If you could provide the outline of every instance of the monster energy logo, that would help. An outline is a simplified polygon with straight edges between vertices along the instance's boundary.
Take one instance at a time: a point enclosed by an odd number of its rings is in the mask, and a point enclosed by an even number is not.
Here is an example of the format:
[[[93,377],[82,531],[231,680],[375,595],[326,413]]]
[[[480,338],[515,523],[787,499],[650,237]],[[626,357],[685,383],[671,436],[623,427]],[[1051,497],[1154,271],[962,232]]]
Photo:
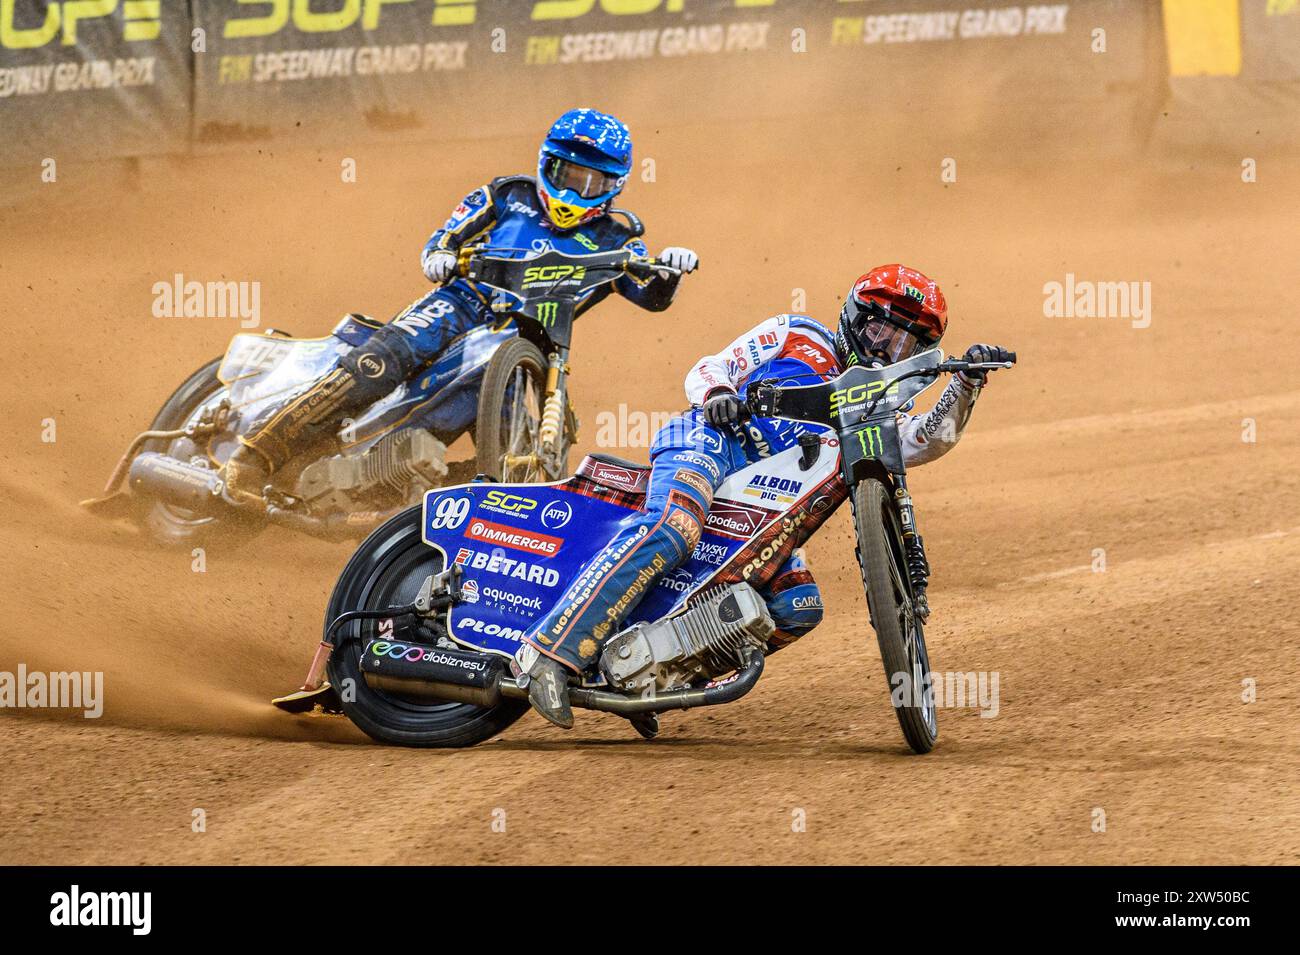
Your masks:
[[[558,314],[558,303],[554,302],[542,302],[537,307],[537,320],[544,326],[549,327],[554,324]]]
[[[861,451],[864,457],[874,458],[879,456],[883,451],[883,443],[880,426],[871,426],[857,433],[861,447]]]

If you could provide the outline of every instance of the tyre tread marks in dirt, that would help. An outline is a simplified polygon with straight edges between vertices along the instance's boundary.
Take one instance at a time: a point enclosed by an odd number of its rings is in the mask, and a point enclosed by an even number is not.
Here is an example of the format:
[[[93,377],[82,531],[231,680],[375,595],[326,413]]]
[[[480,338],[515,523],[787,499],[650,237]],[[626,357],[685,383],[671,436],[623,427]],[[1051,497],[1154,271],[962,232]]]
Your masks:
[[[854,492],[854,518],[857,541],[856,551],[871,615],[892,700],[894,674],[912,672],[906,649],[905,635],[899,621],[891,569],[890,536],[897,538],[892,505],[886,488],[879,480],[868,478],[859,483]],[[914,751],[922,754],[931,751],[937,738],[926,723],[919,705],[894,706],[902,732]],[[896,540],[900,550],[894,557],[900,569],[906,566],[901,550],[901,540]],[[912,692],[922,692],[924,688],[914,688]]]
[[[480,707],[467,704],[432,704],[406,701],[368,687],[359,668],[360,650],[357,639],[340,640],[357,630],[358,623],[346,624],[335,638],[341,641],[332,654],[328,667],[329,680],[343,698],[348,679],[355,692],[342,705],[347,716],[368,735],[381,742],[414,747],[443,748],[467,747],[493,737],[514,723],[529,709],[525,700],[503,700],[495,707]],[[441,556],[422,542],[422,508],[417,505],[399,513],[371,533],[348,561],[330,597],[325,624],[347,610],[374,609],[412,601],[423,578],[441,570]],[[363,634],[375,624],[361,623]]]

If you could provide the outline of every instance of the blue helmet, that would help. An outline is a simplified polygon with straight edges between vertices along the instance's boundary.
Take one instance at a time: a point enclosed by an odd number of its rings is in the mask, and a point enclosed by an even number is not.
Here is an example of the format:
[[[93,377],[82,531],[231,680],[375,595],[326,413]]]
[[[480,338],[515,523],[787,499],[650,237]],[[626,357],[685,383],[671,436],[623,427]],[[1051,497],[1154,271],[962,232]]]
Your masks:
[[[613,199],[622,191],[631,168],[632,144],[629,129],[613,116],[587,107],[568,111],[554,123],[540,149],[537,182],[540,201],[550,221],[559,229],[568,230],[606,213]]]

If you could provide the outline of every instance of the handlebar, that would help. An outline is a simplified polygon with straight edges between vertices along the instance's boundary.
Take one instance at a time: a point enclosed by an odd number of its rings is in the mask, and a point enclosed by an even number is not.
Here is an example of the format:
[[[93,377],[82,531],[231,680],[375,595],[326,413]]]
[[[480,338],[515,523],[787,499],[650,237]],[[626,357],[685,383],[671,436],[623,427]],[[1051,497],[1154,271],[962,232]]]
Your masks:
[[[1017,359],[1016,353],[1009,351],[1007,360],[999,362],[972,362],[961,359],[946,360],[928,369],[920,369],[900,375],[887,383],[889,387],[907,378],[937,376],[942,373],[955,373],[963,371],[987,371],[1012,368]],[[775,416],[777,398],[781,389],[774,379],[755,383],[747,391],[745,405],[751,414],[763,417]],[[872,409],[886,394],[887,388],[881,391],[872,405]]]
[[[1008,352],[1008,361],[1000,362],[970,362],[960,359],[951,359],[940,363],[933,370],[937,373],[954,373],[959,371],[978,370],[991,370],[1011,368],[1017,362],[1017,356],[1015,352]]]
[[[608,269],[620,271],[646,278],[661,275],[683,276],[682,270],[669,265],[651,256],[639,256],[630,254],[627,258],[617,263],[586,266],[590,270]],[[482,265],[483,261],[492,254],[493,249],[481,247],[463,248],[458,254],[455,275],[462,278],[469,277],[471,271]]]

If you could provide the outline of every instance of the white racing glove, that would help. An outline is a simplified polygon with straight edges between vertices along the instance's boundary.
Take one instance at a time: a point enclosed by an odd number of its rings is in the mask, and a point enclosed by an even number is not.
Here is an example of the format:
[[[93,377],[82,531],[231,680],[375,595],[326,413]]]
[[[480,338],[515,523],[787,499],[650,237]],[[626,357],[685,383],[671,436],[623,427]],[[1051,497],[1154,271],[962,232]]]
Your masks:
[[[699,261],[696,253],[688,248],[678,247],[667,247],[660,254],[658,258],[662,263],[679,270],[683,273],[693,272],[698,266]]]
[[[457,265],[457,256],[450,252],[440,250],[433,252],[426,257],[423,263],[423,272],[429,280],[436,283],[443,283],[455,273]]]

